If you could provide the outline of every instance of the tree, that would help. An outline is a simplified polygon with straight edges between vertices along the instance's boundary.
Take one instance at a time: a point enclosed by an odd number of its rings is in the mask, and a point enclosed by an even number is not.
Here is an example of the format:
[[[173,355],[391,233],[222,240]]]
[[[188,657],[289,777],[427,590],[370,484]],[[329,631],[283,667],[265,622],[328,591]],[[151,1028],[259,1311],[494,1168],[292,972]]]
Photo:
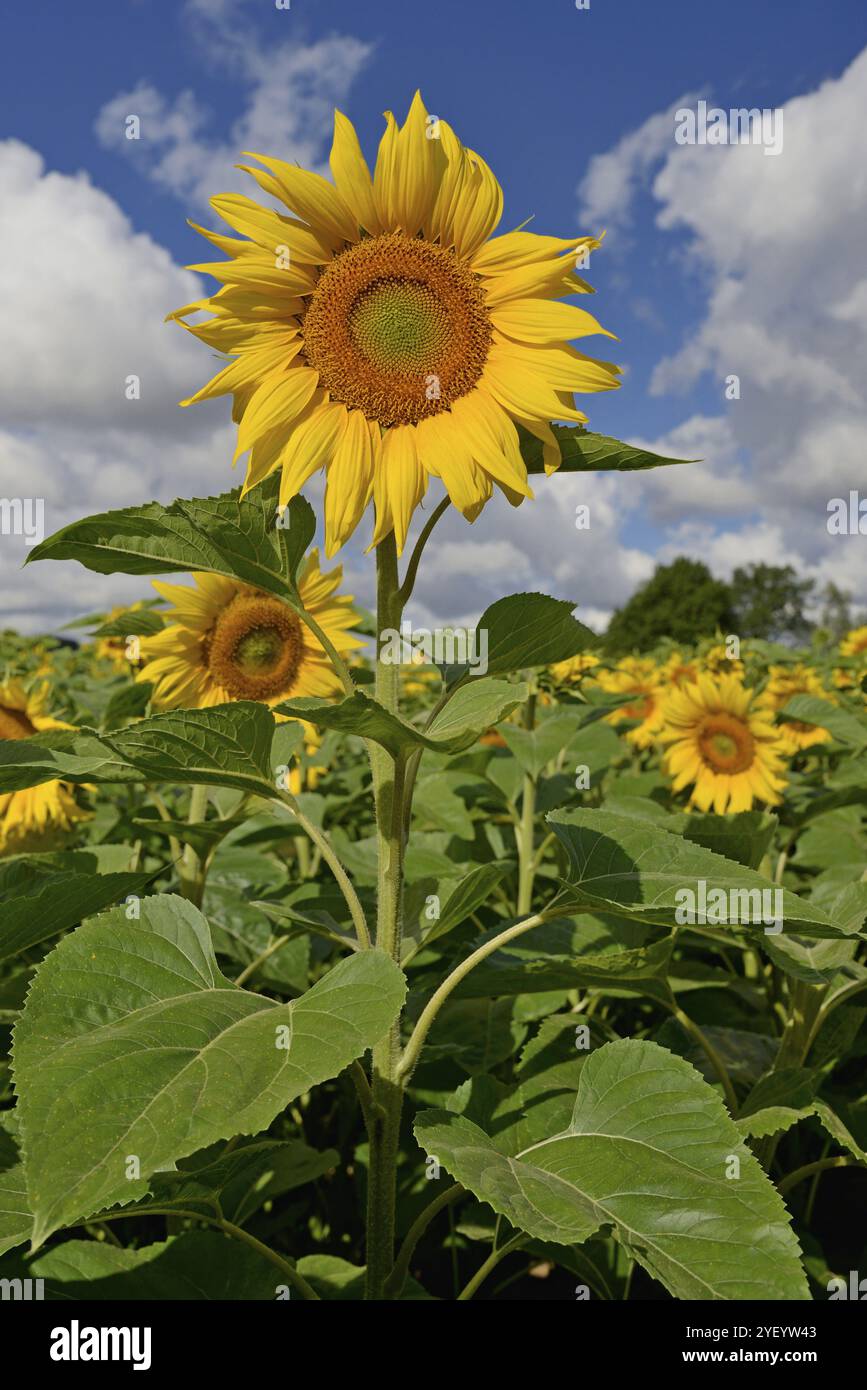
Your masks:
[[[814,626],[804,613],[814,589],[814,580],[800,579],[792,565],[774,566],[759,562],[734,570],[731,583],[731,595],[734,614],[734,630],[741,638],[756,638],[799,645],[809,641]]]
[[[715,578],[702,562],[681,556],[670,564],[657,567],[651,579],[638,589],[624,606],[613,615],[606,636],[606,645],[614,654],[651,649],[666,637],[676,642],[689,643],[717,632],[737,632],[729,587]]]

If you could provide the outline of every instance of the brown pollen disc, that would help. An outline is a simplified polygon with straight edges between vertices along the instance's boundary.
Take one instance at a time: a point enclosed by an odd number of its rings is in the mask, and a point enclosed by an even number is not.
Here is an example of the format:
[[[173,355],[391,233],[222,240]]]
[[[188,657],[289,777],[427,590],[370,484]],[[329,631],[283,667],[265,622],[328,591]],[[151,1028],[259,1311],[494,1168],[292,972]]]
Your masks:
[[[203,645],[205,659],[211,676],[234,699],[267,700],[291,692],[303,662],[304,648],[301,623],[296,614],[277,598],[257,594],[236,596],[216,621]]]
[[[478,278],[453,253],[427,241],[394,232],[367,239],[348,248],[323,269],[303,320],[304,355],[332,397],[384,426],[413,423],[442,410],[473,389],[482,374],[492,339],[491,322]]]
[[[732,775],[745,771],[753,765],[754,760],[755,740],[749,728],[743,721],[722,711],[705,719],[700,727],[698,735],[699,749],[704,762],[713,772]]]
[[[36,729],[25,713],[21,710],[0,705],[0,739],[10,740],[27,738],[36,733]]]

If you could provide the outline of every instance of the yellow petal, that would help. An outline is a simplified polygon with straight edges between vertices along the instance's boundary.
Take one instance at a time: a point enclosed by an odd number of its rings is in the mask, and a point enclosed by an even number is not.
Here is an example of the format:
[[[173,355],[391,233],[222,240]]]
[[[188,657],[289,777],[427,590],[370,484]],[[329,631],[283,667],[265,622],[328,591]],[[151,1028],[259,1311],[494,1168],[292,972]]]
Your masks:
[[[382,439],[381,458],[374,481],[374,493],[377,509],[377,524],[374,540],[375,545],[393,528],[399,555],[403,551],[409,526],[414,510],[423,497],[427,484],[426,476],[417,456],[414,439],[415,426],[397,426],[388,430]]]
[[[483,504],[491,495],[490,481],[474,461],[471,451],[462,434],[460,426],[448,413],[422,419],[416,429],[416,449],[422,464],[428,472],[441,478],[453,503],[465,517],[475,517]]]
[[[373,482],[375,453],[373,442],[367,421],[361,411],[354,410],[348,413],[345,428],[327,470],[325,501],[326,552],[329,558],[342,546],[356,528],[365,510]]]
[[[381,233],[383,229],[375,205],[372,179],[352,122],[340,111],[334,110],[334,136],[329,163],[335,184],[344,201],[351,210],[358,227],[373,235]]]
[[[521,457],[516,431],[511,421],[484,390],[478,389],[456,400],[452,406],[452,416],[457,423],[476,462],[494,479],[526,497],[532,498],[533,494],[527,482],[526,468]]]
[[[602,334],[613,339],[615,335],[604,329],[592,315],[578,306],[536,298],[525,298],[509,301],[492,309],[491,318],[495,327],[510,338],[533,343],[565,342],[588,335]]]
[[[320,175],[294,165],[250,151],[243,152],[257,160],[274,176],[282,199],[288,207],[326,239],[334,250],[344,242],[357,240],[357,231],[353,216],[337,189]]]
[[[500,185],[485,161],[472,150],[465,150],[470,175],[463,182],[458,196],[454,222],[454,242],[458,254],[467,259],[471,259],[473,255],[484,243],[498,224],[502,215],[503,195]]]
[[[345,428],[347,413],[343,404],[323,400],[314,403],[293,431],[282,455],[282,472],[278,505],[283,506],[296,495],[307,480],[319,467],[325,466],[331,461],[338,442]]]
[[[595,238],[585,236],[563,239],[539,235],[522,231],[514,231],[489,240],[479,248],[472,259],[473,270],[486,275],[503,274],[530,264],[551,261],[557,257],[574,266],[578,251],[584,247],[591,251],[600,244]]]
[[[386,130],[381,141],[374,175],[374,201],[382,225],[385,230],[401,230],[413,237],[430,219],[445,166],[445,159],[438,139],[430,138],[426,111],[420,94],[416,91],[404,126],[399,130],[391,112],[385,112]]]
[[[331,259],[331,250],[324,241],[317,237],[315,231],[294,218],[286,217],[239,194],[221,194],[210,199],[210,204],[222,219],[257,245],[277,255],[279,246],[288,245],[291,257],[308,264],[322,264]]]
[[[250,448],[254,441],[275,427],[289,425],[301,413],[312,397],[318,383],[318,373],[306,367],[295,367],[285,374],[271,376],[261,383],[252,396],[240,424],[234,458],[236,459]]]

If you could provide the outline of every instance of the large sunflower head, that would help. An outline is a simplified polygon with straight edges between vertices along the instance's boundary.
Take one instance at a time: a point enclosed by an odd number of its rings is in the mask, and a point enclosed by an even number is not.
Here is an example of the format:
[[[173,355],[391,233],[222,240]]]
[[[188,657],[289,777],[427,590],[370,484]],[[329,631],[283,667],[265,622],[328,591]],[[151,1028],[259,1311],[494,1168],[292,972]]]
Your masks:
[[[278,212],[239,195],[218,195],[211,204],[239,238],[198,230],[229,259],[195,266],[223,282],[220,291],[171,315],[197,336],[232,359],[209,384],[183,404],[231,392],[239,430],[236,456],[249,452],[245,490],[281,469],[280,504],[292,498],[318,468],[326,468],[326,550],[330,556],[350,536],[372,498],[376,516],[374,544],[393,532],[402,550],[411,518],[433,476],[441,479],[454,505],[473,521],[497,485],[514,505],[531,495],[516,428],[520,424],[542,440],[545,466],[551,472],[561,459],[549,421],[586,421],[572,395],[617,387],[619,368],[581,354],[570,341],[605,331],[585,309],[558,300],[591,289],[576,272],[576,259],[600,244],[591,237],[553,238],[519,230],[493,237],[502,213],[502,190],[484,160],[461,143],[447,122],[429,117],[418,93],[401,128],[389,112],[372,177],[350,120],[336,111],[330,166],[333,180],[263,155],[252,155],[264,168],[242,166],[283,210]],[[211,314],[204,322],[186,322],[201,310]]]
[[[659,670],[651,658],[625,657],[612,669],[601,669],[590,678],[607,692],[630,697],[625,703],[605,717],[607,722],[616,725],[626,721],[637,721],[636,726],[627,733],[627,740],[639,748],[649,748],[655,742],[662,724],[662,698],[664,693]]]
[[[702,811],[714,811],[720,814],[748,811],[755,801],[778,805],[785,782],[782,745],[768,713],[754,699],[754,693],[735,675],[718,675],[701,672],[694,683],[670,691],[661,707],[664,724],[659,740],[666,746],[664,761],[676,791],[692,786],[690,802]]]
[[[225,577],[201,573],[192,575],[195,587],[153,581],[155,588],[171,605],[163,631],[141,640],[142,667],[136,679],[154,684],[153,701],[157,708],[203,708],[239,699],[260,701],[272,705],[291,696],[335,696],[341,691],[339,678],[318,639],[290,606],[278,597]],[[342,655],[364,644],[349,631],[359,618],[352,606],[352,596],[337,593],[342,574],[341,566],[324,575],[320,570],[317,550],[309,553],[297,581],[303,604]]]
[[[836,697],[826,689],[821,678],[815,670],[801,662],[790,666],[770,665],[769,678],[759,702],[772,714],[782,710],[792,698],[800,694],[813,695],[836,704]],[[825,728],[793,719],[786,719],[778,723],[777,730],[783,751],[790,756],[815,745],[830,741],[831,735]]]
[[[0,854],[20,853],[36,849],[49,849],[64,838],[77,822],[89,818],[91,813],[77,802],[74,787],[60,781],[50,781],[39,786],[0,795]],[[71,727],[47,715],[49,688],[47,682],[29,691],[17,680],[8,680],[0,684],[0,740],[24,740],[42,731]]]

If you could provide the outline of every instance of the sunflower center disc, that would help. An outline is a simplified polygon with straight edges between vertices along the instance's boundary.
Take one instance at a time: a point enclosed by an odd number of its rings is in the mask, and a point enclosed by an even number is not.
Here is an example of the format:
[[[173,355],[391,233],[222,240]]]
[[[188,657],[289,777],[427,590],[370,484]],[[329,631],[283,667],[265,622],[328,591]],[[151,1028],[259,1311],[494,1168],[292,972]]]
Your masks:
[[[28,738],[36,732],[35,727],[22,711],[0,705],[0,738],[8,740]]]
[[[715,772],[732,775],[748,769],[753,764],[754,740],[749,728],[739,720],[724,714],[706,719],[699,734],[699,745],[704,762]]]
[[[492,338],[491,322],[478,278],[451,252],[422,239],[391,233],[361,241],[336,257],[323,270],[304,317],[303,332],[306,359],[332,397],[385,426],[413,423],[447,408],[456,399],[472,390],[482,374]]]
[[[300,619],[278,599],[264,596],[237,596],[219,617],[206,642],[206,660],[213,678],[234,698],[265,700],[289,693],[294,684],[303,659],[303,639]]]

